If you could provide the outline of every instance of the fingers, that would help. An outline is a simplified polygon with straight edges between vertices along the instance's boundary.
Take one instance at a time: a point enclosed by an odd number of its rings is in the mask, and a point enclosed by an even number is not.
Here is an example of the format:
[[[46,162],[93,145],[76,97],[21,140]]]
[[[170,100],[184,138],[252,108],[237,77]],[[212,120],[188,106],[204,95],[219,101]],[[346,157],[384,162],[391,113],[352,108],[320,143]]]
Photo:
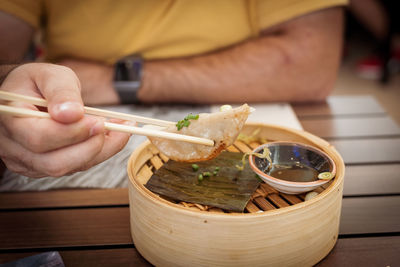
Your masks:
[[[101,152],[104,142],[105,137],[102,133],[98,135],[94,136],[84,142],[53,151],[41,154],[39,156],[32,158],[32,168],[42,173],[44,173],[52,177],[60,177],[66,174],[70,173],[74,170],[78,169],[82,166],[85,166],[94,158]]]
[[[81,95],[80,83],[77,77],[73,71],[66,67],[58,65],[50,65],[46,64],[39,69],[40,70],[32,73],[33,78],[44,97],[48,102],[48,110],[53,119],[62,123],[71,123],[77,121],[82,118],[84,113]]]
[[[4,161],[7,167],[12,171],[34,178],[38,178],[47,176],[54,177],[59,177],[79,171],[85,170],[109,158],[121,150],[125,145],[129,138],[129,134],[121,133],[113,133],[108,136],[101,134],[94,136],[85,142],[81,143],[61,149],[41,154],[34,154],[21,147],[18,148],[19,154],[23,154],[26,156],[15,159],[6,158]]]
[[[4,148],[10,152],[7,156],[3,158],[6,165],[10,170],[31,177],[45,177],[43,176],[59,177],[72,172],[91,161],[99,154],[102,149],[105,137],[103,134],[98,134],[81,143],[45,153],[34,153],[11,141],[6,144],[4,142],[0,142]]]
[[[92,116],[87,116],[75,123],[67,124],[59,123],[51,119],[35,118],[17,118],[9,116],[0,116],[0,121],[3,125],[9,137],[21,145],[28,150],[37,153],[42,153],[79,143],[84,141],[90,137],[104,132],[104,124],[103,120]]]
[[[14,172],[34,178],[44,177],[45,174],[37,172],[38,171],[31,168],[29,162],[29,158],[35,156],[31,152],[25,149],[20,145],[12,140],[8,138],[3,134],[0,134],[0,147],[2,148],[0,151],[0,156],[8,169]],[[4,129],[0,128],[0,133],[4,133]]]
[[[101,151],[95,158],[77,170],[75,171],[81,171],[86,170],[93,166],[98,164],[108,159],[117,153],[122,150],[129,140],[130,134],[123,133],[117,132],[109,132],[106,136],[105,134],[105,139],[102,150]]]
[[[73,71],[67,67],[58,65],[41,63],[32,63],[22,65],[11,71],[5,80],[2,85],[2,90],[38,97],[45,98],[48,102],[48,110],[53,119],[62,123],[71,123],[80,120],[84,114],[83,105],[81,95],[80,83],[77,77]]]
[[[58,177],[78,171],[85,170],[109,158],[120,151],[125,145],[129,139],[130,134],[114,132],[110,132],[106,134],[101,133],[94,136],[83,142],[54,150],[49,152],[41,153],[36,153],[26,149],[21,145],[8,138],[4,135],[0,135],[0,147],[2,147],[0,154],[8,168],[12,171],[34,178],[45,177],[45,176]]]

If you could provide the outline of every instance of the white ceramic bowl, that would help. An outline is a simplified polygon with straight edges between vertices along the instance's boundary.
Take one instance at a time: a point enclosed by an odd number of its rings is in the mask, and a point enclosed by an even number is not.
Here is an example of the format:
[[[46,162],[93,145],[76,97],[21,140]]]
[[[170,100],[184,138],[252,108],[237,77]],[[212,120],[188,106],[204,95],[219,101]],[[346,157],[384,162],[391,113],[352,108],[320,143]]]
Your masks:
[[[300,143],[288,142],[272,142],[270,143],[264,144],[256,148],[253,152],[262,153],[264,147],[268,147],[273,165],[278,164],[292,165],[296,163],[300,163],[315,170],[319,173],[328,172],[334,177],[336,173],[336,168],[333,160],[325,153],[314,147]],[[298,182],[290,181],[274,177],[263,171],[270,164],[267,159],[261,159],[253,155],[249,155],[249,161],[250,165],[253,170],[263,181],[281,192],[289,194],[299,194],[310,191],[330,181],[328,180],[321,179],[310,181],[304,181]]]

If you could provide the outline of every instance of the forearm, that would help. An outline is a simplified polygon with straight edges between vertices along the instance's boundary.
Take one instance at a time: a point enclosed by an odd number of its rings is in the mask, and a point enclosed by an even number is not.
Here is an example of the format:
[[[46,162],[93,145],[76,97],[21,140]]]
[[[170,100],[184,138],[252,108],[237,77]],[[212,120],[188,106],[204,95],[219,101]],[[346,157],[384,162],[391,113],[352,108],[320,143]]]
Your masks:
[[[331,9],[315,13],[296,19],[270,30],[265,36],[239,44],[235,46],[208,54],[185,58],[154,61],[145,61],[144,66],[144,72],[142,86],[138,94],[139,100],[146,103],[169,102],[200,103],[251,102],[282,101],[312,101],[324,99],[332,90],[335,80],[341,54],[342,30],[342,11],[338,9]],[[83,99],[86,104],[117,104],[119,100],[112,84],[113,68],[108,66],[95,63],[67,60],[60,62],[73,69],[81,81]]]
[[[164,60],[160,61],[145,61],[144,68],[142,86],[138,94],[139,100],[146,103],[210,103],[280,101],[301,101],[321,99],[328,94],[333,85],[333,78],[338,65],[338,55],[332,60],[319,61],[323,56],[315,56],[316,51],[301,51],[289,40],[282,36],[267,36],[256,40],[248,41],[226,50],[190,58]],[[81,82],[82,92],[82,97],[85,103],[90,105],[109,104],[118,104],[119,100],[112,84],[113,69],[109,66],[81,61],[66,60],[59,63],[72,68]]]
[[[271,101],[287,100],[291,97],[295,98],[300,91],[300,87],[302,76],[298,69],[298,65],[277,40],[266,37],[265,38],[248,42],[226,50],[204,56],[182,59],[149,62],[145,64],[143,88],[139,91],[139,99],[145,102],[181,102],[204,103]]]
[[[284,27],[279,34],[271,34],[255,40],[251,40],[226,50],[191,58],[145,62],[143,87],[139,92],[139,99],[145,102],[181,102],[204,103],[278,101],[300,101],[317,100],[325,98],[333,87],[339,62],[341,49],[341,17],[334,13],[340,10],[328,11],[327,16],[335,16],[333,23],[337,23],[338,27],[333,27],[331,23],[318,25],[313,17],[304,24],[314,24],[308,27],[301,23]],[[315,16],[320,17],[322,13]]]
[[[139,93],[139,99],[145,102],[181,102],[204,103],[242,102],[281,101],[300,101],[317,100],[325,98],[333,87],[335,76],[339,61],[339,57],[331,61],[319,61],[311,56],[298,54],[290,48],[285,47],[283,43],[269,36],[255,42],[251,41],[239,46],[217,54],[182,60],[173,60],[157,62],[150,62],[145,65],[145,71],[143,87]],[[320,59],[324,57],[316,57]]]

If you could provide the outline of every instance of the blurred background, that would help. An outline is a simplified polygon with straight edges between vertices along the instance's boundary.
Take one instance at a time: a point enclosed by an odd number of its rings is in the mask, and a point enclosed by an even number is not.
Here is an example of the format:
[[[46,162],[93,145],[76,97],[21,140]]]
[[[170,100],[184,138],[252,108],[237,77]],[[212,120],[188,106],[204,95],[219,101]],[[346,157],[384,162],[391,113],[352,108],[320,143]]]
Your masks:
[[[400,10],[400,5],[399,1],[376,0],[351,0],[350,4],[346,10],[346,29],[342,63],[333,95],[338,95],[371,94],[383,105],[386,111],[400,124]]]

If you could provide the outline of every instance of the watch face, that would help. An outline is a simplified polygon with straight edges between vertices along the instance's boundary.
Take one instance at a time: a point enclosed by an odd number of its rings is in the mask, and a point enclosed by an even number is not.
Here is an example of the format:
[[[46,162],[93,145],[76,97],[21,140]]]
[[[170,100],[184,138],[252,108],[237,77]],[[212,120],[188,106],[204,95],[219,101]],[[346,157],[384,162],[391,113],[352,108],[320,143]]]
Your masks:
[[[141,57],[133,56],[129,56],[118,61],[115,66],[115,76],[114,80],[117,81],[140,81],[141,79],[142,62],[142,58]]]
[[[128,73],[128,69],[126,67],[124,62],[120,62],[120,61],[116,63],[115,68],[115,75],[114,80],[117,81],[127,81],[129,76]]]

